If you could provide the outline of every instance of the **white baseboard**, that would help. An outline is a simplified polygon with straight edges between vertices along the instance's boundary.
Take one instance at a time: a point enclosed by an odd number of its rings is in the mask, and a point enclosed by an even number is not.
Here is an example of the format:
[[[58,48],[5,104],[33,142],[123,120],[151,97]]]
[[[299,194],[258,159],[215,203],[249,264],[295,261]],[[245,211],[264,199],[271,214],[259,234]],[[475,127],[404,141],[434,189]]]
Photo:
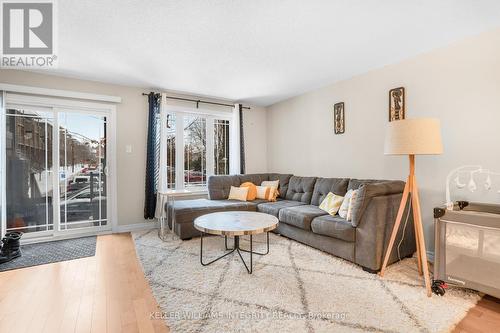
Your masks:
[[[41,236],[37,237],[27,237],[21,239],[21,245],[50,241],[63,240],[82,237],[93,236],[105,235],[115,233],[134,232],[132,231],[148,230],[158,228],[158,221],[152,221],[150,222],[146,222],[134,224],[124,225],[120,225],[113,228],[113,230],[95,230],[89,231],[76,229],[71,232],[65,234]]]
[[[60,235],[53,236],[53,235],[21,239],[21,245],[31,244],[44,242],[51,241],[64,240],[76,238],[92,236],[107,235],[112,233],[112,230],[104,230],[102,231],[87,231],[71,233]]]
[[[119,225],[112,231],[115,233],[120,233],[136,231],[143,230],[148,230],[158,228],[158,222],[156,221],[152,221],[150,222],[146,222],[133,224],[123,225]]]
[[[52,235],[48,236],[44,236],[29,238],[21,238],[21,244],[23,245],[27,244],[40,243],[58,240],[70,239],[75,238],[91,236],[96,236],[114,234],[124,232],[128,232],[144,230],[148,230],[158,228],[158,221],[152,221],[150,222],[136,223],[116,226],[111,230],[94,230],[90,231],[80,230],[74,230],[75,232],[54,236]]]

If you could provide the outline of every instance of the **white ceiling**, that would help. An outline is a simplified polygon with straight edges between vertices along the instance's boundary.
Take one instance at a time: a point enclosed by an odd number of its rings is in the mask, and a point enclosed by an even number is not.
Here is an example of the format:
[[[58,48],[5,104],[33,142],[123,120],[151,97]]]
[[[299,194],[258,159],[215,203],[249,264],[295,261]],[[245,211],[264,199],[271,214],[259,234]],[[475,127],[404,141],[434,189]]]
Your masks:
[[[246,102],[265,106],[298,94],[443,46],[461,38],[500,26],[500,1],[496,0],[340,0],[318,1],[294,0],[285,1],[271,0],[140,1],[126,0],[65,0],[58,1],[59,33],[59,67],[54,74],[135,86],[171,90]]]

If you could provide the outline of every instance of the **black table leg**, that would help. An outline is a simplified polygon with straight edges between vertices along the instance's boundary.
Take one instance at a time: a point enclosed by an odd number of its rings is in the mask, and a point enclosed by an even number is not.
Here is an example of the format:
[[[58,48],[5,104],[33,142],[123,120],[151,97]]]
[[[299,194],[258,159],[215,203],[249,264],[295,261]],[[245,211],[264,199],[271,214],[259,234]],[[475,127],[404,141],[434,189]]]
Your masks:
[[[228,238],[227,235],[224,236],[225,240],[225,248],[226,250],[230,250],[232,249],[228,248],[227,241]],[[233,250],[234,248],[234,243],[233,245]]]
[[[234,252],[236,248],[231,249],[230,251],[221,256],[206,263],[203,262],[203,236],[204,234],[205,233],[201,232],[200,245],[200,263],[204,266],[210,265],[211,264],[221,259]]]
[[[250,236],[250,251],[245,251],[241,250],[244,252],[249,252],[250,254],[250,269],[247,265],[245,261],[242,256],[240,251],[239,236],[235,236],[235,248],[248,273],[251,274],[252,274],[253,268],[253,260],[252,256],[253,256],[252,246],[253,242],[253,238],[251,234]]]
[[[242,249],[240,246],[240,236],[234,236],[234,245],[232,249],[228,248],[227,243],[227,236],[225,236],[225,249],[230,251],[223,255],[212,260],[206,263],[203,262],[203,237],[205,233],[201,232],[200,243],[200,263],[205,266],[209,265],[227,256],[235,251],[237,252],[248,273],[252,275],[253,269],[253,254],[261,255],[265,255],[269,253],[269,233],[267,233],[267,248],[265,253],[261,253],[253,251],[253,235],[250,235],[250,250]],[[245,252],[250,254],[250,265],[248,266],[242,256],[241,252]]]
[[[258,255],[267,255],[269,252],[269,232],[267,232],[267,248],[265,253],[261,253],[253,251],[252,253]],[[247,253],[252,251],[252,241],[251,242],[251,246],[250,251],[245,249],[240,248],[239,247],[240,251],[247,252]],[[252,236],[250,236],[251,240],[252,240]]]

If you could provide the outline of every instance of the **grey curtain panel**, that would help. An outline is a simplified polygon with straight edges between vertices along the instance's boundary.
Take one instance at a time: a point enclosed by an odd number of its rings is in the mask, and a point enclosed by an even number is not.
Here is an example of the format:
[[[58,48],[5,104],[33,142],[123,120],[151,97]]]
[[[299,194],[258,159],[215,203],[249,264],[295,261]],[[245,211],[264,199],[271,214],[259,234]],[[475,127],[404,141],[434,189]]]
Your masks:
[[[243,114],[243,108],[242,104],[238,104],[239,112],[239,116],[240,124],[239,122],[240,129],[239,134],[240,132],[240,172],[241,174],[245,174],[245,152],[244,143]]]
[[[146,173],[145,178],[145,192],[144,215],[144,219],[152,219],[155,215],[157,190],[158,190],[159,168],[160,136],[160,110],[161,94],[152,92],[148,94],[148,101],[149,105],[148,112],[148,122],[147,145]]]

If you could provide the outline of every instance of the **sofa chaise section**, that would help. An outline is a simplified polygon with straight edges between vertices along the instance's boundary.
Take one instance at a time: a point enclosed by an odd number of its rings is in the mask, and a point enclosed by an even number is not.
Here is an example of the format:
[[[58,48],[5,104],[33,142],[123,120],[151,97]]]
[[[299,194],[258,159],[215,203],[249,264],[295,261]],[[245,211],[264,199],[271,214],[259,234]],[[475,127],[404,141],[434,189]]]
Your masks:
[[[252,202],[245,202],[233,200],[219,200],[196,199],[192,200],[186,200],[174,201],[167,204],[166,208],[170,229],[172,226],[172,221],[175,221],[174,226],[174,232],[183,240],[191,238],[200,235],[200,232],[194,228],[193,221],[198,217],[210,213],[226,211],[256,211],[256,204]]]
[[[278,217],[279,209],[267,206],[268,202],[264,200],[258,200],[247,202],[228,200],[229,193],[231,186],[239,186],[245,182],[251,182],[259,185],[262,181],[275,180],[279,180],[280,202],[283,206],[287,206],[285,200],[281,199],[285,197],[289,181],[292,175],[289,174],[266,173],[262,174],[253,174],[226,176],[226,175],[208,177],[208,191],[209,199],[203,199],[174,201],[166,204],[165,207],[170,228],[174,220],[174,232],[183,240],[189,239],[200,235],[200,232],[193,225],[194,219],[200,216],[211,213],[225,211],[257,211],[258,205],[264,205],[260,211],[264,211],[271,214],[275,210]],[[294,201],[288,205],[301,204]]]

